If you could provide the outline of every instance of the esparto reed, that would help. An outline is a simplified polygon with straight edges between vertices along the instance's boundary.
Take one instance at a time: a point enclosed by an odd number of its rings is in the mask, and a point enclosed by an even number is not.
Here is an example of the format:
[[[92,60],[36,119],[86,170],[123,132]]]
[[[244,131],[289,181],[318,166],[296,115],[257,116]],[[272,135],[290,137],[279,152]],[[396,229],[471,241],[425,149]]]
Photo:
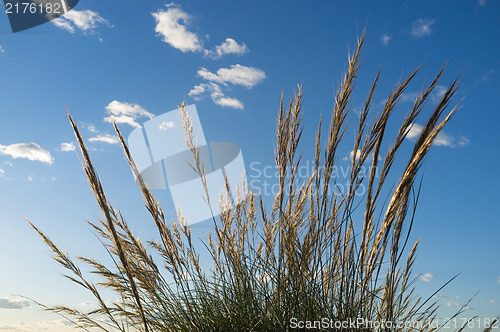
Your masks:
[[[456,80],[451,83],[428,119],[400,176],[385,203],[382,197],[395,160],[408,133],[442,76],[443,68],[428,86],[420,92],[383,158],[379,158],[390,118],[398,102],[420,67],[393,87],[380,114],[369,125],[368,120],[380,73],[376,76],[362,108],[354,142],[348,189],[336,194],[337,183],[333,171],[339,157],[337,152],[346,131],[350,101],[359,70],[360,53],[365,36],[363,32],[353,54],[349,56],[347,71],[336,94],[334,108],[326,136],[322,132],[323,122],[320,118],[314,149],[314,172],[309,178],[300,178],[298,173],[302,157],[298,147],[302,136],[302,92],[301,87],[286,107],[282,95],[277,119],[275,161],[278,174],[279,191],[273,198],[272,207],[266,208],[263,197],[240,187],[238,199],[241,203],[213,218],[213,231],[208,236],[206,247],[214,267],[206,272],[200,263],[199,248],[194,247],[189,226],[181,210],[177,212],[177,220],[167,222],[163,211],[139,173],[118,126],[114,124],[126,157],[144,197],[145,205],[158,229],[158,240],[143,243],[130,230],[122,214],[109,203],[73,117],[67,113],[83,155],[83,168],[104,216],[99,222],[90,223],[115,263],[111,267],[91,258],[77,257],[78,261],[86,263],[101,280],[97,285],[89,282],[75,262],[36,227],[30,223],[52,250],[55,260],[68,271],[68,278],[88,290],[97,302],[98,308],[87,312],[63,306],[43,308],[63,315],[81,329],[111,331],[284,331],[294,330],[293,320],[315,322],[324,319],[341,322],[362,318],[374,322],[417,322],[421,324],[390,328],[390,330],[434,330],[426,324],[435,317],[437,306],[431,299],[422,299],[414,293],[412,273],[418,242],[407,248],[420,188],[416,182],[419,169],[435,138],[456,111],[456,105],[444,116],[458,85]],[[229,186],[226,181],[226,195],[209,198],[204,166],[199,156],[190,118],[183,102],[181,107],[187,147],[193,152],[194,162],[191,166],[203,181],[207,202],[218,198],[221,205],[229,204]],[[113,290],[120,299],[109,305],[101,296],[101,289]],[[355,194],[363,183],[368,187],[366,193],[361,199]],[[366,163],[371,165],[368,175],[362,170]],[[365,206],[362,215],[354,212],[361,206]],[[382,327],[372,327],[367,330],[389,330]],[[336,330],[353,330],[350,326]]]

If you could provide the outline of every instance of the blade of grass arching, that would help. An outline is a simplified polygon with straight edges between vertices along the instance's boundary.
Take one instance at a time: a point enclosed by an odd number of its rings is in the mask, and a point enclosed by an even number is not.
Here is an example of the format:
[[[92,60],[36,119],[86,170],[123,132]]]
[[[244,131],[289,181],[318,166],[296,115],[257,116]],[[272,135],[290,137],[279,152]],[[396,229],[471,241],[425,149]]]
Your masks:
[[[87,290],[91,292],[98,302],[101,308],[106,314],[109,319],[119,328],[119,325],[112,313],[110,309],[105,303],[95,285],[86,280],[78,266],[72,261],[68,255],[63,252],[40,230],[28,220],[27,220],[30,225],[39,235],[55,255],[53,258],[63,267],[73,273],[77,278],[66,275],[63,276],[67,278],[75,283],[80,285]],[[64,307],[68,313],[82,317],[84,317],[90,322],[92,319],[80,312]],[[97,322],[95,324],[99,325]]]
[[[67,110],[67,114],[79,145],[85,162],[84,167],[89,183],[96,197],[98,203],[104,215],[112,234],[115,245],[122,265],[127,275],[139,311],[144,325],[145,331],[148,332],[149,330],[147,322],[139,294],[132,272],[129,267],[128,261],[122,247],[121,241],[117,234],[110,211],[110,206],[109,206],[100,181],[96,173],[86,148],[85,144],[73,119]]]

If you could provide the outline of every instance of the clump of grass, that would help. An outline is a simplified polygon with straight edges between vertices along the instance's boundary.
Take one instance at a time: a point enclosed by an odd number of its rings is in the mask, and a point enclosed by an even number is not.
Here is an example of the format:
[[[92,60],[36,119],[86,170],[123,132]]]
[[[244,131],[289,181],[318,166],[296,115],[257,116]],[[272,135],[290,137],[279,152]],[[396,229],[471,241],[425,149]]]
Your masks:
[[[314,173],[305,179],[298,175],[302,155],[299,150],[302,132],[302,89],[286,105],[282,96],[277,119],[275,161],[278,174],[279,189],[271,207],[266,208],[262,197],[241,188],[238,199],[241,203],[213,218],[213,230],[208,236],[206,248],[213,262],[213,269],[206,271],[201,267],[199,252],[193,245],[191,231],[181,211],[176,219],[168,223],[161,207],[139,174],[119,128],[114,125],[129,163],[144,197],[144,202],[158,231],[158,240],[143,243],[130,230],[122,214],[109,203],[80,133],[72,117],[68,114],[82,153],[85,174],[103,213],[103,219],[90,224],[113,259],[114,265],[106,265],[95,259],[82,257],[70,258],[35,226],[30,223],[54,253],[54,259],[68,271],[67,277],[90,292],[98,305],[93,311],[83,311],[63,306],[43,308],[67,317],[77,327],[87,330],[96,328],[105,331],[281,331],[292,330],[291,319],[317,321],[324,318],[344,322],[361,318],[374,322],[418,322],[423,325],[391,329],[406,330],[432,330],[425,324],[435,317],[437,305],[414,294],[412,271],[418,242],[407,248],[419,192],[416,182],[419,169],[435,138],[454,113],[456,106],[444,114],[457,88],[457,80],[452,82],[429,117],[398,180],[390,191],[389,199],[384,203],[383,194],[395,160],[412,125],[442,76],[443,68],[430,84],[420,92],[383,158],[377,158],[381,153],[388,122],[402,94],[418,72],[419,68],[393,87],[381,112],[372,123],[367,123],[380,73],[375,78],[361,112],[354,142],[348,190],[335,194],[337,185],[333,171],[339,157],[337,153],[347,127],[346,121],[351,97],[360,66],[359,60],[364,38],[364,32],[354,52],[349,56],[347,71],[335,96],[335,104],[326,134],[320,118],[314,150]],[[186,142],[194,157],[193,168],[202,178],[208,198],[204,167],[200,160],[189,116],[182,103],[183,124],[186,134]],[[102,279],[98,284],[91,283],[74,261],[86,264]],[[113,290],[119,299],[111,304],[105,302],[101,294],[103,289]],[[362,184],[367,187],[366,195],[361,199],[355,194]],[[229,204],[229,184],[226,195],[220,198],[220,205]],[[371,165],[369,174],[362,170],[365,164]],[[362,215],[354,211],[364,207]]]

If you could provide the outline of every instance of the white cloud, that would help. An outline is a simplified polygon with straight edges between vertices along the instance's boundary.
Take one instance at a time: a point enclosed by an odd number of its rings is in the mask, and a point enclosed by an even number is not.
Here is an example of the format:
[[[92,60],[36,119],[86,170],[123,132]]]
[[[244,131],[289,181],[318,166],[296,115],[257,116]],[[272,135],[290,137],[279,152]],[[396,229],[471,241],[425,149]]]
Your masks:
[[[3,47],[2,46],[1,44],[0,47],[0,53],[5,53],[5,51]]]
[[[497,302],[493,299],[492,299],[488,302],[492,303],[496,303]]]
[[[202,95],[209,92],[211,98],[214,103],[220,106],[224,107],[228,107],[238,109],[243,109],[244,107],[242,102],[235,98],[226,97],[222,91],[221,87],[217,84],[211,82],[209,83],[203,83],[194,87],[188,94],[188,95],[192,97],[196,100],[200,100]]]
[[[430,97],[431,98],[431,102],[435,104],[438,104],[439,102],[445,94],[447,90],[447,87],[442,85],[436,85],[435,90],[434,88],[433,92]]]
[[[97,131],[94,125],[92,124],[87,124],[86,126],[87,130],[93,133],[97,133]]]
[[[497,282],[500,283],[500,276],[497,277]]]
[[[63,16],[53,20],[52,21],[53,24],[62,29],[69,31],[70,33],[74,33],[78,29],[87,34],[93,34],[95,29],[101,24],[110,24],[107,20],[103,18],[97,13],[93,11],[89,10],[84,10],[80,11],[72,9]]]
[[[354,150],[350,152],[349,156],[344,157],[343,160],[346,161],[352,160],[352,159],[354,156]],[[356,152],[356,159],[357,161],[360,157],[361,155],[361,151],[359,148]]]
[[[426,273],[424,274],[419,276],[419,277],[422,281],[427,282],[431,281],[432,279],[436,279],[436,276],[435,276],[430,273]]]
[[[216,104],[224,107],[228,107],[238,109],[243,109],[244,107],[243,103],[237,99],[235,98],[226,97],[222,97],[222,98],[215,99],[214,102]]]
[[[429,97],[431,103],[436,105],[440,102],[442,98],[445,94],[448,88],[446,86],[440,85],[436,85]],[[401,102],[405,103],[409,102],[414,103],[419,94],[419,92],[404,92],[406,93],[401,94],[400,99]],[[385,104],[386,100],[384,100]]]
[[[437,146],[444,146],[452,148],[457,147],[463,147],[469,145],[470,142],[468,138],[464,136],[460,136],[458,139],[448,134],[443,131],[440,131],[434,140],[433,144]],[[408,132],[406,138],[410,140],[416,139],[421,133],[424,127],[424,126],[414,123],[410,127]]]
[[[108,134],[102,134],[98,135],[89,139],[90,142],[102,142],[110,144],[115,144],[119,143],[119,138],[116,136],[115,136]]]
[[[417,97],[418,97],[419,93],[415,92],[406,92],[400,95],[400,101],[405,103],[410,102],[414,103]],[[385,99],[384,103],[384,105],[386,101]]]
[[[160,123],[159,128],[159,129],[164,131],[170,128],[173,128],[174,126],[174,122],[170,121],[166,122],[168,121],[164,121]]]
[[[205,50],[204,53],[205,57],[209,57],[213,59],[218,59],[226,55],[233,54],[239,56],[243,55],[249,51],[247,47],[244,43],[238,44],[234,39],[230,38],[226,38],[225,42],[220,45],[216,46],[215,50]]]
[[[354,155],[354,150],[350,152],[349,156],[345,156],[343,159],[343,161],[352,161],[352,159]],[[359,148],[356,152],[356,162],[361,156],[362,151]],[[373,160],[373,153],[374,152],[370,153],[367,159],[368,160]],[[382,159],[379,154],[378,159],[379,160],[381,160]]]
[[[412,24],[411,35],[416,38],[421,38],[425,36],[430,35],[432,32],[431,26],[436,22],[434,19],[429,19],[419,18],[419,19],[413,22]]]
[[[205,68],[198,70],[197,74],[204,79],[209,81],[219,83],[225,85],[229,83],[236,85],[240,85],[245,87],[249,89],[253,87],[260,82],[266,77],[265,72],[259,69],[251,67],[244,66],[237,64],[232,66],[229,68],[222,68],[218,69],[217,73],[213,73],[209,71]]]
[[[12,300],[4,298],[0,298],[0,309],[22,309],[30,306],[30,302],[26,300]]]
[[[68,143],[61,143],[61,151],[65,152],[74,151],[76,148],[74,143],[72,142]]]
[[[5,171],[4,170],[0,168],[0,177],[4,175],[5,173]]]
[[[388,44],[392,37],[386,34],[382,35],[382,36],[380,40],[381,44],[386,45],[384,46],[388,45]]]
[[[164,42],[169,44],[173,47],[183,52],[194,52],[203,50],[201,42],[196,34],[187,30],[187,26],[191,18],[191,16],[178,7],[172,4],[167,6],[167,10],[161,9],[156,12],[152,13],[156,23],[155,31],[157,36],[161,37]]]
[[[447,302],[446,305],[447,306],[449,307],[454,306],[459,306],[461,305],[456,302],[451,300]]]
[[[146,117],[150,118],[154,117],[154,114],[147,112],[144,108],[137,104],[133,103],[121,102],[114,100],[106,107],[106,111],[108,114],[108,116],[104,118],[104,121],[112,123],[114,121],[117,123],[124,123],[134,127],[141,127],[135,120],[140,117]]]
[[[28,159],[32,161],[38,161],[44,163],[53,164],[53,159],[49,151],[45,150],[35,143],[17,143],[6,146],[0,144],[0,154],[8,155],[15,159],[20,158],[24,158]]]
[[[5,165],[12,167],[13,166],[12,162],[8,161],[5,161],[4,164]]]
[[[478,0],[478,5],[481,6],[485,6],[486,4],[486,0]]]

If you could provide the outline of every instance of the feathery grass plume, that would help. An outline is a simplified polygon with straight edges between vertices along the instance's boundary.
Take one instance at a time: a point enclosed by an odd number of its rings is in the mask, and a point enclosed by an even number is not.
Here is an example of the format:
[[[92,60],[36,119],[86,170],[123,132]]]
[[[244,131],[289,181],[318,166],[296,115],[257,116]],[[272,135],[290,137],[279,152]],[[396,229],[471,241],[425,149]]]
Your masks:
[[[237,205],[231,206],[229,183],[226,178],[226,192],[219,197],[209,197],[204,165],[201,161],[191,119],[183,102],[180,106],[187,147],[194,154],[192,168],[202,180],[207,204],[217,199],[223,213],[212,217],[213,229],[208,235],[204,249],[213,262],[212,270],[203,270],[198,249],[194,247],[190,229],[182,211],[177,211],[177,219],[167,223],[163,210],[140,175],[118,126],[113,123],[125,155],[144,198],[144,203],[158,231],[158,239],[143,243],[132,233],[124,217],[108,201],[79,131],[70,115],[70,121],[81,148],[83,168],[104,216],[102,220],[90,224],[113,261],[111,266],[92,258],[76,257],[90,268],[91,273],[100,277],[100,283],[91,284],[74,261],[36,227],[30,223],[53,252],[55,260],[69,272],[67,277],[90,292],[98,307],[87,312],[63,306],[43,308],[67,317],[78,328],[108,331],[286,331],[294,329],[294,322],[308,320],[327,330],[352,330],[333,326],[330,322],[406,322],[413,323],[393,330],[433,330],[428,324],[435,316],[437,304],[416,295],[411,271],[416,258],[418,242],[407,248],[419,196],[418,171],[435,138],[455,112],[456,106],[444,116],[458,85],[456,80],[450,85],[428,119],[410,154],[400,177],[392,173],[394,161],[400,156],[402,143],[440,80],[444,68],[440,70],[433,81],[418,95],[383,157],[382,153],[389,121],[401,96],[419,71],[420,67],[394,86],[381,111],[370,124],[368,120],[380,74],[376,75],[361,111],[354,141],[348,187],[341,193],[334,172],[338,157],[338,150],[347,129],[346,121],[350,108],[351,98],[360,67],[360,53],[365,36],[364,32],[359,39],[356,50],[349,56],[347,69],[336,95],[328,130],[323,134],[320,118],[314,148],[314,173],[303,179],[299,173],[302,157],[299,147],[302,135],[302,88],[286,106],[282,95],[277,117],[275,158],[279,189],[270,206],[266,206],[265,199],[241,186],[235,190]],[[101,294],[104,289],[113,291],[119,300],[111,304],[105,302]],[[386,185],[389,176],[400,179],[391,188]],[[366,194],[361,197],[357,193],[362,184],[367,187]],[[365,325],[368,330],[380,330],[385,328]],[[362,171],[365,164],[371,165],[369,172]],[[389,192],[386,202],[381,197]]]

